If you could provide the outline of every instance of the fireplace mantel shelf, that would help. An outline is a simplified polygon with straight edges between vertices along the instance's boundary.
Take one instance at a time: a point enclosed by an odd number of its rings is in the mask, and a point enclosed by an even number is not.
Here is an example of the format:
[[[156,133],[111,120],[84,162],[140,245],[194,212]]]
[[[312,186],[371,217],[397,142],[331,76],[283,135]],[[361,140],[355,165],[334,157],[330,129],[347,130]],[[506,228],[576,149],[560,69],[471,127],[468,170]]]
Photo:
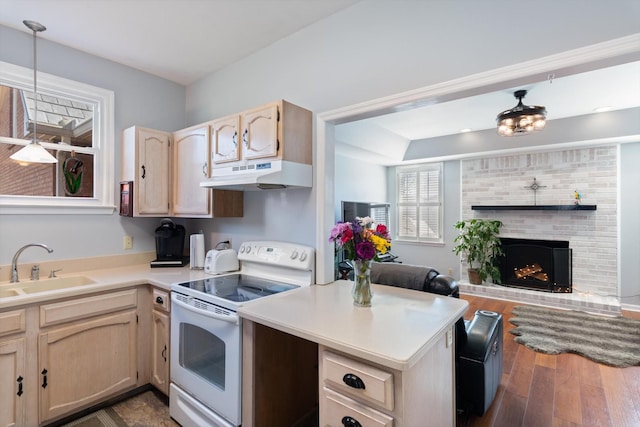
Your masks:
[[[570,205],[472,205],[470,209],[475,210],[528,210],[551,211],[594,211],[597,209],[597,205],[577,205],[574,204]]]

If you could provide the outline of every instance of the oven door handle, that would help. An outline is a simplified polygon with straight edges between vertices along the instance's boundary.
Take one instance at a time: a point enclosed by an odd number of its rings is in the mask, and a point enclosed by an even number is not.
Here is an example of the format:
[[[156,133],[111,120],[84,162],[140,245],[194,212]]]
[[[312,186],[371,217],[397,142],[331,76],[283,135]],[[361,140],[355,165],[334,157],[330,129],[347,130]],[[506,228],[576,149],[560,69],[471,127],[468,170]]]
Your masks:
[[[221,315],[205,310],[199,309],[174,298],[173,303],[183,308],[193,312],[207,317],[212,318],[234,324],[239,325],[239,318],[236,314],[230,315]]]

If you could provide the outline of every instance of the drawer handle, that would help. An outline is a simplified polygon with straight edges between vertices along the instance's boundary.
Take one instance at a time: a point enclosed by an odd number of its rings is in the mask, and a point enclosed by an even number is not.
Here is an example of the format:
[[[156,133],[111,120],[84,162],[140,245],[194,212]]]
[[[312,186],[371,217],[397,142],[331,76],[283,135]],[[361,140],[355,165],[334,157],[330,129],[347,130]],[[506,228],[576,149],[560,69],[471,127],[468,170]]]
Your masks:
[[[344,427],[362,427],[362,426],[358,421],[353,418],[349,416],[344,416],[341,421]]]
[[[163,304],[164,302],[162,297],[158,296],[156,299],[156,303],[159,304]]]
[[[343,380],[344,383],[349,386],[358,389],[365,389],[365,383],[357,376],[353,374],[349,373],[344,375]]]

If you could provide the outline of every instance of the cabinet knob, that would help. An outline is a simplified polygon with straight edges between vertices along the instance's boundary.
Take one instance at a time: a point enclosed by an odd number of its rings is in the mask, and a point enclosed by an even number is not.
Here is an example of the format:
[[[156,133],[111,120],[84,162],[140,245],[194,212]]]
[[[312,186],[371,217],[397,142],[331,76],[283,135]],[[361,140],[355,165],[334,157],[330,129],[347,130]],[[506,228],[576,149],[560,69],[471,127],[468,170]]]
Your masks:
[[[344,427],[362,427],[362,425],[355,419],[349,416],[346,416],[342,418],[341,423],[342,423]]]
[[[344,375],[343,380],[344,383],[349,386],[358,389],[365,389],[365,383],[357,376],[354,374],[348,373]]]

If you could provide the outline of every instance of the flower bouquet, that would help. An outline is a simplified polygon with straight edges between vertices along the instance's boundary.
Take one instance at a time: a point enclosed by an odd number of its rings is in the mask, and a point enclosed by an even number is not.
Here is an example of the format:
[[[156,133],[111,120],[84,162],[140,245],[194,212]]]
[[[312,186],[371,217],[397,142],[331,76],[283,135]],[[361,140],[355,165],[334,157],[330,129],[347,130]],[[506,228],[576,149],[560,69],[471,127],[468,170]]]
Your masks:
[[[352,293],[355,306],[370,306],[372,295],[370,284],[371,261],[379,261],[378,256],[386,253],[391,247],[390,239],[387,227],[382,224],[375,224],[371,217],[356,217],[353,222],[339,222],[332,228],[329,241],[334,242],[336,246],[336,251],[343,250],[346,259],[351,261],[354,269],[354,284]]]

